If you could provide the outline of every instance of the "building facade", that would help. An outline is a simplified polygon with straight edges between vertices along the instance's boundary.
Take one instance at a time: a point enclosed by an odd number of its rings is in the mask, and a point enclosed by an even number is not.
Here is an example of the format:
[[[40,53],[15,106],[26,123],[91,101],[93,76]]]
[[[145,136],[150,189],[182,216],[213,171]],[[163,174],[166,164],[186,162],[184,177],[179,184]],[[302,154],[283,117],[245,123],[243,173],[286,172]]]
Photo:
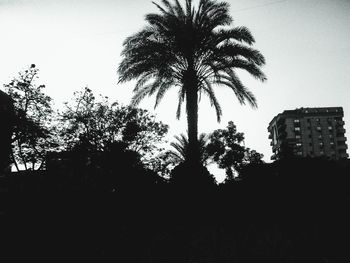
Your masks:
[[[329,107],[325,108],[301,108],[293,110],[287,110],[275,116],[269,124],[268,128],[273,154],[271,159],[275,160],[290,156],[309,157],[318,157],[323,156],[336,160],[348,158],[346,141],[343,117],[344,115],[342,107]]]

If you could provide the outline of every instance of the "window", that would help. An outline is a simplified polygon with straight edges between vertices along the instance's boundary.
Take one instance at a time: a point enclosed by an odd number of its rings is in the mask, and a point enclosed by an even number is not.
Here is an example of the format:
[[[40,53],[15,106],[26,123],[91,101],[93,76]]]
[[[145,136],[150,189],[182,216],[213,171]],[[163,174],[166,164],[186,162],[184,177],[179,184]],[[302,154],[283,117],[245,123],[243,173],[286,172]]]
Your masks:
[[[328,130],[332,130],[334,128],[332,126],[328,126]]]
[[[317,131],[321,131],[321,127],[319,126],[316,127]]]
[[[300,123],[300,120],[298,119],[294,119],[294,123]]]
[[[320,122],[320,119],[318,118],[315,119],[317,120],[315,121]]]
[[[318,139],[322,139],[322,135],[320,133],[318,136]]]
[[[329,134],[329,138],[333,138],[333,135],[331,134]]]
[[[300,143],[296,143],[297,148],[298,147],[301,147],[303,145]]]
[[[295,127],[294,130],[296,131],[300,131],[300,127]]]
[[[320,151],[320,155],[324,155],[324,151]]]
[[[300,135],[296,135],[295,138],[297,139],[301,139],[301,136]]]

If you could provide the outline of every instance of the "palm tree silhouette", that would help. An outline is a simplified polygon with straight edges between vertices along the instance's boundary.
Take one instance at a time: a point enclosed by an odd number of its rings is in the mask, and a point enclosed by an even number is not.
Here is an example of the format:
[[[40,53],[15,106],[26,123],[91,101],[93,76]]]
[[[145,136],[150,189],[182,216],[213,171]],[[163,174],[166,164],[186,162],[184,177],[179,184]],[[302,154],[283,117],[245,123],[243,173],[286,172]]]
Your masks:
[[[264,81],[266,78],[260,67],[266,63],[262,54],[251,46],[255,41],[249,30],[245,27],[228,27],[233,21],[229,13],[229,5],[224,2],[218,2],[214,0],[201,0],[196,8],[192,5],[192,0],[186,0],[184,7],[176,0],[172,3],[167,0],[162,0],[162,6],[154,3],[161,13],[146,14],[145,20],[148,24],[139,32],[127,38],[123,43],[122,60],[118,68],[119,82],[125,82],[133,79],[137,79],[131,104],[136,105],[147,95],[156,95],[155,108],[159,103],[167,90],[173,87],[178,87],[178,106],[176,115],[179,119],[183,101],[186,100],[186,107],[189,143],[186,156],[190,162],[199,162],[198,135],[198,101],[202,93],[209,97],[211,105],[215,107],[218,122],[223,114],[214,92],[214,86],[223,85],[232,89],[241,104],[249,103],[253,108],[257,106],[255,97],[241,82],[234,69],[245,70],[258,80]]]
[[[188,154],[189,141],[186,135],[184,134],[179,135],[181,136],[174,136],[176,140],[175,142],[171,142],[172,149],[168,151],[170,155],[175,163],[180,163],[184,162],[190,158],[186,155]],[[201,133],[199,136],[198,140],[199,158],[201,164],[205,166],[209,163],[210,156],[209,155],[206,147],[209,142],[207,134]]]

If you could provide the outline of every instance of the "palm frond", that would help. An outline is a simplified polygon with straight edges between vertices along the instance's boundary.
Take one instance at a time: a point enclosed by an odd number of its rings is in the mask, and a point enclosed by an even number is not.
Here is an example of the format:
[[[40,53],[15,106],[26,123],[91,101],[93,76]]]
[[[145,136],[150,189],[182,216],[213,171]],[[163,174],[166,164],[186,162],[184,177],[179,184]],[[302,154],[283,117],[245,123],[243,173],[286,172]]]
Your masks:
[[[157,107],[164,96],[166,92],[167,91],[172,87],[173,83],[174,82],[169,81],[167,82],[165,82],[161,84],[158,90],[156,97],[156,99],[154,107],[155,108]]]
[[[251,33],[249,29],[243,26],[241,27],[235,27],[231,29],[221,29],[217,32],[214,33],[216,39],[216,43],[215,44],[217,45],[224,41],[231,40],[237,41],[239,42],[243,42],[249,45],[252,45],[255,41],[255,40]]]
[[[180,136],[175,136],[173,137],[177,140],[170,144],[173,149],[174,150],[169,150],[169,154],[176,159],[177,162],[183,162],[188,159],[188,152],[189,142],[187,136],[183,134],[180,134]],[[198,140],[198,144],[200,156],[200,160],[202,164],[206,165],[208,161],[209,157],[207,150],[207,146],[209,141],[209,137],[204,133],[200,133]]]
[[[185,12],[180,3],[178,0],[175,0],[175,2],[174,7],[173,7],[176,13],[176,15],[180,20],[184,20],[186,16]]]
[[[174,12],[172,5],[168,2],[170,1],[164,0],[162,0],[163,5],[168,9],[166,10],[158,4],[152,1],[153,4],[164,14],[172,14],[173,16]]]
[[[248,61],[260,66],[265,64],[265,59],[263,55],[258,51],[254,49],[240,44],[230,43],[225,43],[216,49],[216,52],[220,53],[221,56],[224,56],[230,58],[237,58],[235,57],[240,56],[242,57]]]
[[[208,95],[211,105],[212,106],[214,106],[216,113],[218,123],[219,122],[221,121],[222,111],[221,107],[218,101],[212,88],[212,86],[210,82],[206,79],[204,81],[205,84],[202,87],[203,91]]]
[[[180,119],[181,114],[181,110],[182,102],[184,101],[185,97],[185,90],[186,89],[182,88],[179,90],[178,101],[178,105],[176,113],[176,118],[179,119]]]
[[[215,82],[218,84],[224,85],[232,89],[241,105],[245,105],[246,101],[254,108],[257,108],[257,105],[255,96],[244,86],[236,75],[231,70],[230,75],[231,76],[222,75],[220,79]]]

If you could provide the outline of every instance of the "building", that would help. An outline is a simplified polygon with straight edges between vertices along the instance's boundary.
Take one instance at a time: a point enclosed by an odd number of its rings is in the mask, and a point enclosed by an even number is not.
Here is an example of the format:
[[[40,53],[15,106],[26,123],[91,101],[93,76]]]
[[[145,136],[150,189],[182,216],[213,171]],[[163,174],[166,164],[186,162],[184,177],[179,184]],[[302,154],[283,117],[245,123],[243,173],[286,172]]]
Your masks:
[[[268,129],[273,153],[272,160],[275,160],[290,156],[311,157],[317,157],[324,156],[334,160],[345,159],[348,157],[343,117],[344,115],[342,107],[329,107],[325,108],[301,108],[293,110],[287,110],[275,116],[269,124]]]

